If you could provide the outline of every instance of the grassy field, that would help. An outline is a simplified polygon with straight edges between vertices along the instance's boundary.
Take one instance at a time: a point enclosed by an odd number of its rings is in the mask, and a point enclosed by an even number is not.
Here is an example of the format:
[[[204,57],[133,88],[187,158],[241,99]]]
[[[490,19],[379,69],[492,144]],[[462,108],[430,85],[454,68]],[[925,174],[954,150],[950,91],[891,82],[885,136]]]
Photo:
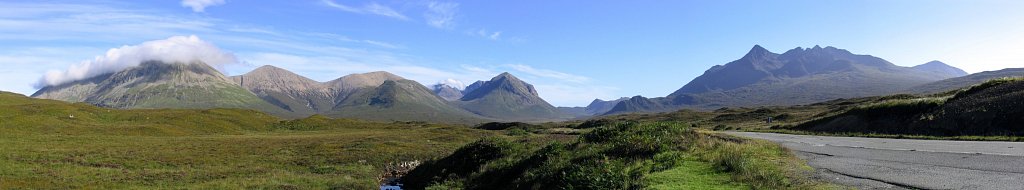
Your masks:
[[[0,183],[0,189],[21,188],[65,189],[178,188],[198,189],[221,188],[278,188],[325,189],[330,188],[353,189],[372,189],[379,185],[376,177],[384,172],[383,168],[391,162],[422,160],[444,155],[464,144],[490,133],[458,126],[441,126],[410,124],[367,124],[368,126],[339,127],[304,131],[282,130],[223,135],[147,136],[106,135],[100,134],[74,135],[52,134],[11,135],[0,130]]]
[[[694,128],[694,124],[678,122],[700,118],[688,113],[674,116],[668,121],[649,121],[641,122],[598,120],[579,123],[513,124],[491,123],[474,127],[416,122],[372,122],[316,116],[295,120],[283,120],[255,111],[234,109],[182,110],[167,109],[121,110],[100,108],[85,104],[72,104],[56,101],[33,99],[13,94],[0,93],[0,172],[0,189],[378,189],[382,175],[399,162],[424,161],[403,179],[410,188],[447,189],[526,189],[539,188],[602,189],[645,188],[738,189],[826,189],[831,187],[808,179],[806,166],[780,146],[760,141],[734,138]]]
[[[465,144],[486,136],[500,135],[496,132],[474,129],[460,125],[447,125],[407,122],[382,123],[320,117],[283,121],[259,112],[233,109],[193,110],[111,110],[83,104],[72,104],[56,101],[32,99],[20,95],[1,93],[0,101],[0,189],[304,189],[378,189],[378,177],[392,164],[405,161],[424,160],[445,155]]]

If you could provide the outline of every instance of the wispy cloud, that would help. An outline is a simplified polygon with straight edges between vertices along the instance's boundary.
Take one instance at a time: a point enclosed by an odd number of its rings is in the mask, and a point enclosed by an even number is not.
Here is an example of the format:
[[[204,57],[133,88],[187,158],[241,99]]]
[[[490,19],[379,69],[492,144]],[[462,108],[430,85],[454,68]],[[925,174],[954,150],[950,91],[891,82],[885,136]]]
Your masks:
[[[381,47],[393,49],[402,49],[405,47],[398,45],[392,44],[390,43],[377,41],[371,40],[364,40],[362,41],[368,44],[375,45]]]
[[[528,65],[518,64],[512,64],[507,66],[517,71],[536,76],[541,77],[559,80],[568,82],[579,83],[584,83],[589,81],[591,79],[588,77],[582,76],[565,73],[552,70],[542,69],[538,69]]]
[[[457,14],[459,4],[452,2],[438,2],[432,1],[427,4],[427,11],[423,14],[427,24],[436,28],[447,29],[452,28],[455,24],[454,20]]]
[[[182,0],[181,5],[185,7],[189,7],[195,12],[204,12],[206,7],[226,4],[225,0]]]
[[[370,14],[388,17],[403,20],[409,20],[408,17],[391,8],[387,6],[382,5],[375,2],[368,3],[361,7],[355,7],[338,3],[331,0],[321,0],[326,5],[343,11],[360,14]]]

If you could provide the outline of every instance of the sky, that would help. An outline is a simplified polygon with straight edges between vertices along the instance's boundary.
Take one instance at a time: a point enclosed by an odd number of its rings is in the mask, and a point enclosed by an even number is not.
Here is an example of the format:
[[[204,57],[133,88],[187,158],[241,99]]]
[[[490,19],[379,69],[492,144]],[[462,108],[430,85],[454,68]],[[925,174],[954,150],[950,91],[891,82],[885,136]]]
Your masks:
[[[243,1],[239,0],[65,1],[3,1],[0,5],[0,90],[31,95],[42,85],[61,81],[56,79],[124,68],[133,56],[166,53],[152,49],[173,42],[183,42],[217,58],[218,66],[226,75],[240,75],[262,65],[274,65],[319,81],[328,81],[348,74],[386,71],[429,85],[441,82],[458,86],[489,79],[502,72],[508,72],[535,86],[543,99],[557,106],[585,106],[596,98],[607,100],[630,96],[661,97],[673,92],[711,67],[739,59],[756,43],[776,53],[797,47],[830,46],[879,57],[901,66],[911,66],[938,60],[972,73],[999,69],[1024,67],[1024,10],[1024,0],[867,0],[845,1],[795,0],[785,1],[543,1],[339,0]],[[99,69],[84,68],[107,65]]]

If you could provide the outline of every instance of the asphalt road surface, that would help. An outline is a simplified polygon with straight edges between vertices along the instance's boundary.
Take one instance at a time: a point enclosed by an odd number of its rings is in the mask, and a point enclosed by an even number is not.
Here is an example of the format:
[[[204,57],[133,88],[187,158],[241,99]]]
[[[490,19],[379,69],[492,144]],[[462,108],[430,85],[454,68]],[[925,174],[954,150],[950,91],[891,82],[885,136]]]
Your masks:
[[[807,161],[810,166],[816,169],[816,176],[840,184],[862,189],[1024,189],[1024,143],[1016,142],[995,142],[923,140],[815,136],[741,132],[726,132],[733,135],[763,139],[779,143],[790,149],[799,157]]]

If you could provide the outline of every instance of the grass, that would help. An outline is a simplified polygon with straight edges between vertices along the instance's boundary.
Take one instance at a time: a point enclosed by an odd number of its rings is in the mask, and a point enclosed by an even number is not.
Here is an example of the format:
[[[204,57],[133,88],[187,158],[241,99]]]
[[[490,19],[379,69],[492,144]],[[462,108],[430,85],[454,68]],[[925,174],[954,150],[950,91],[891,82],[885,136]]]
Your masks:
[[[0,149],[0,189],[371,189],[378,188],[379,178],[391,164],[404,161],[425,160],[449,154],[458,147],[483,137],[501,135],[497,132],[472,129],[466,126],[405,122],[384,123],[342,119],[333,119],[317,116],[304,119],[284,121],[256,111],[232,109],[190,110],[157,109],[147,110],[121,110],[105,109],[83,104],[72,104],[56,101],[32,99],[14,94],[0,93]]]
[[[698,135],[699,139],[694,146],[693,153],[700,159],[711,163],[722,170],[733,174],[734,180],[749,184],[755,189],[835,189],[839,187],[813,180],[808,177],[813,170],[789,151],[780,145],[766,141],[742,138],[714,133],[705,133]]]
[[[102,189],[139,188],[188,188],[192,189],[221,188],[280,188],[325,189],[329,188],[358,189],[375,188],[378,184],[377,177],[388,163],[425,159],[445,155],[463,144],[489,134],[482,131],[450,126],[425,126],[393,124],[368,124],[373,126],[304,131],[291,131],[255,132],[237,135],[153,136],[87,135],[38,134],[34,135],[0,135],[0,177],[0,189],[19,188],[63,189],[94,188]]]
[[[685,189],[719,190],[752,189],[750,185],[734,181],[731,174],[720,170],[710,163],[690,157],[684,159],[681,165],[675,168],[650,174],[646,178],[649,184],[648,189],[662,189],[666,190]]]

